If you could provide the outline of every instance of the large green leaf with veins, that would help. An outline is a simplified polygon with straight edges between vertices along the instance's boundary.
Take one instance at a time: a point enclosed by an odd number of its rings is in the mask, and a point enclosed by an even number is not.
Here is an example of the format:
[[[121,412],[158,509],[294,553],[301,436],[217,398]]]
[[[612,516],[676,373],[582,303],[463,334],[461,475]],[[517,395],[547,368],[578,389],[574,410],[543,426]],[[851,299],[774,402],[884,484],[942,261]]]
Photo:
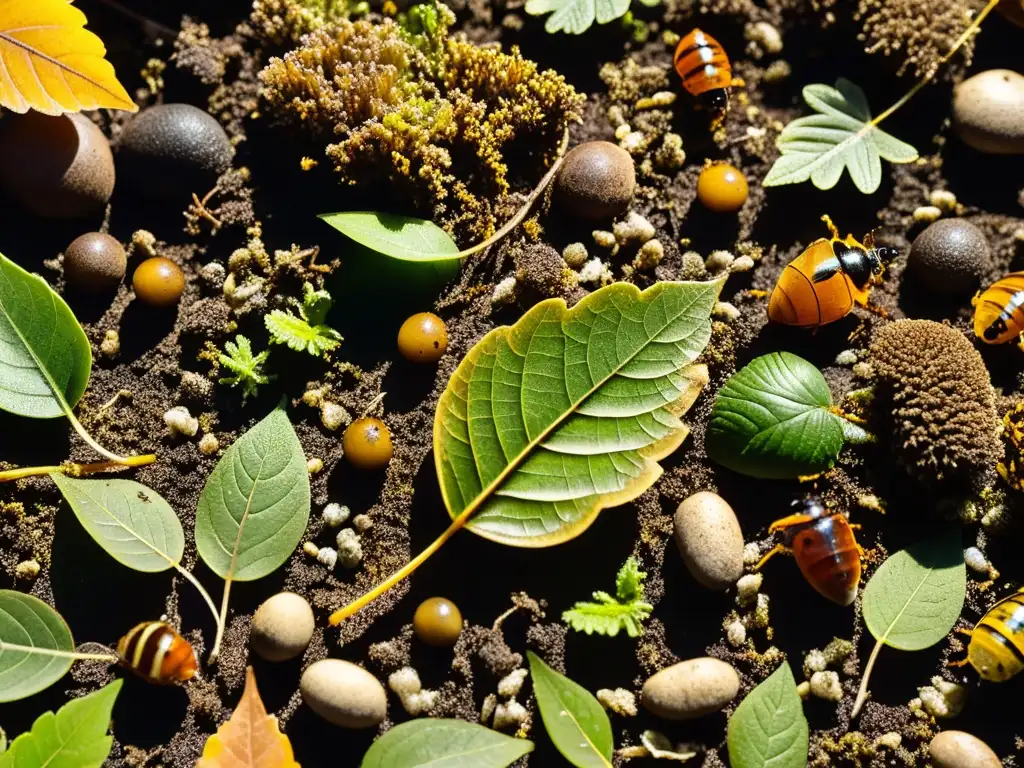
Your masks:
[[[648,488],[662,474],[658,461],[680,446],[689,431],[679,418],[692,404],[707,381],[706,367],[692,364],[711,338],[710,314],[721,287],[721,282],[664,282],[642,292],[632,284],[614,284],[593,293],[569,310],[559,298],[537,303],[515,326],[494,329],[470,351],[450,380],[436,410],[434,433],[435,461],[447,509],[453,519],[464,519],[471,530],[489,539],[516,546],[542,547],[571,539],[589,527],[601,509],[628,502]]]
[[[52,608],[38,598],[11,590],[0,590],[0,702],[10,702],[30,696],[48,687],[64,676],[71,667],[74,644],[70,630],[62,617]]]
[[[19,415],[34,418],[53,418],[69,415],[84,393],[91,370],[91,350],[85,334],[67,305],[41,277],[30,273],[0,254],[0,409]]]

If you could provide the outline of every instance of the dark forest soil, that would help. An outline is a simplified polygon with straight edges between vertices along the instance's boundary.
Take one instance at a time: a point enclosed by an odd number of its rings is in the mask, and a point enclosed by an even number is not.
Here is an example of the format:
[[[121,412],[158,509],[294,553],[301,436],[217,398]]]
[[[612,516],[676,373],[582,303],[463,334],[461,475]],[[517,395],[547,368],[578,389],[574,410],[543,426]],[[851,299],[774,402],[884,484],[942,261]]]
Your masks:
[[[878,226],[878,241],[905,251],[921,226],[912,217],[934,188],[954,191],[967,217],[987,234],[995,257],[986,283],[1020,267],[1022,159],[978,155],[961,145],[948,130],[950,82],[930,86],[887,122],[887,130],[919,148],[923,160],[909,166],[885,166],[881,190],[861,196],[846,177],[826,193],[806,184],[763,191],[759,184],[776,156],[773,125],[801,113],[800,86],[847,76],[864,86],[876,111],[893,102],[912,82],[895,76],[896,61],[862,53],[854,21],[835,8],[838,22],[823,30],[820,14],[745,6],[717,16],[678,6],[643,46],[631,42],[616,23],[552,43],[541,23],[514,6],[477,3],[455,9],[471,38],[521,45],[524,55],[564,74],[589,100],[570,140],[615,139],[607,108],[633,109],[597,76],[602,64],[631,58],[662,73],[634,79],[640,96],[667,89],[681,94],[662,119],[682,137],[687,161],[677,172],[644,174],[632,210],[648,218],[667,252],[657,270],[630,278],[644,287],[656,279],[704,278],[682,254],[724,249],[756,256],[752,271],[732,274],[721,297],[741,310],[737,320],[718,323],[706,354],[712,381],[687,416],[692,437],[663,463],[665,476],[634,503],[605,511],[582,537],[553,549],[513,550],[462,532],[408,580],[338,628],[327,628],[326,615],[358,596],[433,540],[448,522],[435,477],[430,438],[435,404],[457,363],[490,328],[514,322],[532,301],[561,291],[540,279],[511,306],[491,303],[494,286],[517,269],[538,270],[529,254],[582,241],[621,278],[636,249],[610,257],[593,243],[591,229],[540,203],[536,242],[521,229],[489,251],[469,259],[457,277],[385,263],[356,249],[314,217],[316,213],[344,209],[350,199],[334,185],[297,179],[288,139],[245,117],[246,82],[235,84],[220,115],[239,139],[234,165],[252,171],[224,230],[188,235],[178,205],[149,205],[118,188],[105,219],[64,225],[35,221],[3,203],[0,250],[64,290],[59,264],[51,261],[79,233],[102,225],[124,243],[140,228],[156,235],[158,252],[182,264],[190,280],[179,309],[160,314],[139,305],[126,283],[110,306],[67,296],[94,346],[95,367],[81,410],[84,423],[114,451],[156,451],[160,461],[131,475],[167,498],[191,532],[198,495],[219,456],[200,453],[197,440],[170,436],[162,417],[171,406],[186,404],[224,448],[272,408],[284,392],[306,456],[324,461],[312,480],[313,508],[305,540],[334,544],[319,512],[331,500],[371,517],[359,568],[329,571],[298,551],[282,569],[262,581],[235,585],[222,660],[186,686],[157,688],[129,678],[114,710],[115,746],[108,765],[192,767],[209,736],[239,700],[246,664],[253,664],[266,706],[279,717],[302,766],[356,766],[377,732],[341,731],[302,707],[297,685],[302,668],[327,656],[364,663],[380,680],[407,663],[417,668],[425,687],[442,691],[435,715],[478,719],[483,700],[532,648],[590,690],[622,687],[637,693],[646,676],[675,660],[710,654],[731,661],[743,677],[741,696],[724,712],[687,724],[612,715],[616,747],[634,745],[646,727],[703,747],[705,768],[724,765],[725,720],[742,697],[787,657],[799,681],[804,655],[837,637],[854,641],[857,650],[839,669],[845,697],[839,704],[809,698],[813,765],[919,765],[936,724],[907,705],[936,673],[968,686],[967,709],[947,725],[982,736],[1011,766],[1020,764],[1019,682],[981,684],[972,669],[949,671],[942,664],[963,651],[956,638],[919,653],[883,650],[874,676],[871,700],[856,723],[848,715],[871,643],[858,608],[842,609],[819,598],[785,558],[766,567],[762,592],[769,597],[769,625],[751,630],[740,649],[727,644],[722,622],[737,609],[734,591],[721,596],[695,587],[673,545],[671,516],[679,502],[698,490],[717,490],[738,512],[747,542],[767,541],[767,525],[812,485],[748,480],[712,464],[704,454],[704,432],[716,391],[735,369],[768,350],[788,349],[823,368],[837,402],[869,381],[835,359],[844,350],[864,351],[882,318],[860,310],[815,334],[767,325],[765,301],[748,290],[770,290],[786,262],[825,232],[818,218],[824,213],[858,236]],[[29,591],[58,607],[78,641],[111,645],[136,622],[166,615],[206,657],[215,629],[195,590],[166,574],[144,575],[122,569],[82,531],[50,481],[36,478],[0,488],[0,587]],[[194,385],[211,367],[198,356],[207,341],[222,344],[233,319],[218,287],[203,282],[198,270],[243,246],[256,219],[268,250],[320,246],[319,263],[342,262],[327,283],[336,301],[330,322],[346,337],[333,367],[278,347],[270,360],[277,382],[243,405],[238,390]],[[862,523],[867,579],[886,555],[927,534],[960,500],[910,481],[882,437],[880,445],[845,449],[837,467],[812,484],[832,506]],[[718,144],[681,91],[661,29],[684,33],[697,23],[723,42],[750,88],[736,100]],[[654,614],[641,640],[568,633],[558,618],[572,603],[612,584],[617,567],[632,553],[642,560]],[[385,473],[358,472],[341,459],[340,433],[322,427],[318,409],[301,402],[309,381],[330,384],[334,402],[358,416],[381,391],[396,455]],[[319,625],[307,654],[292,662],[271,665],[248,653],[248,630],[254,608],[279,589],[297,591],[313,603]],[[137,73],[148,57],[168,57],[172,41],[100,3],[80,1],[129,90],[143,84]],[[29,422],[0,413],[0,461],[24,466],[94,458],[63,421]],[[996,597],[1024,582],[1017,524],[998,537],[975,525],[964,528],[964,546],[979,545],[1002,575],[985,591],[972,573],[962,625],[971,626]],[[906,257],[901,254],[871,297],[889,316],[947,320],[970,337],[970,309],[965,303],[938,305],[901,280]],[[26,730],[38,715],[123,673],[89,661],[45,693],[0,709],[0,724],[11,737]],[[695,182],[705,159],[726,159],[745,170],[751,197],[737,216],[709,214],[694,201]],[[470,626],[453,651],[430,651],[411,639],[410,620],[418,601],[434,594],[455,600]],[[446,319],[449,350],[436,367],[414,367],[396,355],[394,335],[408,313],[433,309]],[[227,36],[249,14],[245,2],[203,3],[130,2],[141,16],[178,30],[181,12],[210,25],[213,38]],[[984,28],[971,70],[1019,66],[1022,31],[994,14]],[[1010,345],[982,349],[1004,408],[1021,397],[1024,355]],[[756,60],[744,52],[743,23],[768,17],[780,24],[786,46],[781,54]],[[212,88],[171,64],[160,100],[206,104]],[[537,751],[522,765],[562,765],[545,737],[526,687]],[[216,598],[221,583],[198,559],[188,534],[185,562]],[[778,84],[761,84],[765,67],[777,57],[789,61],[793,74]],[[545,171],[536,159],[518,172],[517,189],[527,191]],[[113,361],[97,351],[110,329],[120,330],[121,352]],[[43,566],[35,580],[16,579],[15,566],[32,557]],[[239,331],[260,336],[261,314],[237,317]],[[876,738],[895,730],[903,739],[899,750],[873,746]],[[385,728],[409,718],[392,696]],[[864,508],[869,495],[883,500],[886,515]],[[514,604],[521,607],[495,631],[491,625]],[[119,122],[100,119],[116,144]],[[571,302],[596,285],[563,291]],[[745,139],[748,129],[767,130],[767,139]]]

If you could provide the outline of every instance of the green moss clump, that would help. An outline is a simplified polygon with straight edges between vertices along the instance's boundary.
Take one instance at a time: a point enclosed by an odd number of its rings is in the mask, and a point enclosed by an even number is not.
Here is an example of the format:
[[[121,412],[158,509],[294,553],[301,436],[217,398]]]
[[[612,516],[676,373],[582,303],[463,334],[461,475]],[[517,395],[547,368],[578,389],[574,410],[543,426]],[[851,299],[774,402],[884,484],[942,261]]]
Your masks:
[[[516,47],[506,54],[493,47],[481,47],[447,32],[455,17],[445,6],[417,5],[397,22],[387,19],[379,23],[343,20],[322,26],[304,37],[299,47],[280,58],[273,58],[260,75],[265,110],[276,123],[298,127],[309,136],[325,143],[325,151],[342,183],[352,185],[388,181],[390,193],[407,197],[455,236],[478,240],[491,235],[512,209],[509,170],[510,154],[537,146],[549,147],[552,156],[568,124],[576,118],[583,99],[554,71],[539,71],[535,63],[523,58]]]

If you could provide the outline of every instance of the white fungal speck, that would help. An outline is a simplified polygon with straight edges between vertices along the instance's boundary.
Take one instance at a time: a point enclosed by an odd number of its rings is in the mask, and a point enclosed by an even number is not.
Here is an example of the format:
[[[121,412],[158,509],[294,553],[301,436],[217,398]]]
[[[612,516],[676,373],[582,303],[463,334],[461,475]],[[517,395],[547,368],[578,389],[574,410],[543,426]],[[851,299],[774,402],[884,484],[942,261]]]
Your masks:
[[[194,418],[186,407],[182,406],[175,406],[166,412],[163,417],[165,423],[173,435],[178,434],[189,437],[195,436],[199,429],[199,424],[198,419]]]
[[[330,503],[322,510],[322,519],[329,527],[339,527],[345,523],[349,518],[350,514],[350,509],[346,506],[335,503]]]

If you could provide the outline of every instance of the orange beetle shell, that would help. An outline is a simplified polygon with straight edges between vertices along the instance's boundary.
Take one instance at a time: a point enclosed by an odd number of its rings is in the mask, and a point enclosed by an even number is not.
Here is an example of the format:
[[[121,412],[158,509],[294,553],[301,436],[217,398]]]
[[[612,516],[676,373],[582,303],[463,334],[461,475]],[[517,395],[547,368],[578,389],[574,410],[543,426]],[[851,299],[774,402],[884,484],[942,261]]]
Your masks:
[[[187,681],[198,671],[198,664],[193,647],[171,627],[164,622],[152,621],[138,624],[118,642],[117,654],[122,664],[150,683],[167,684]]]
[[[732,84],[732,71],[729,59],[722,46],[711,36],[696,28],[679,41],[674,56],[674,65],[687,92],[696,97],[716,89],[726,89]]]
[[[1024,272],[1013,272],[1002,278],[975,297],[974,334],[984,342],[990,344],[1001,344],[1018,338],[1024,331]]]
[[[860,551],[849,523],[844,515],[833,513],[806,523],[791,534],[790,545],[800,571],[811,586],[828,599],[842,606],[848,606],[856,600],[861,573],[861,562]]]

